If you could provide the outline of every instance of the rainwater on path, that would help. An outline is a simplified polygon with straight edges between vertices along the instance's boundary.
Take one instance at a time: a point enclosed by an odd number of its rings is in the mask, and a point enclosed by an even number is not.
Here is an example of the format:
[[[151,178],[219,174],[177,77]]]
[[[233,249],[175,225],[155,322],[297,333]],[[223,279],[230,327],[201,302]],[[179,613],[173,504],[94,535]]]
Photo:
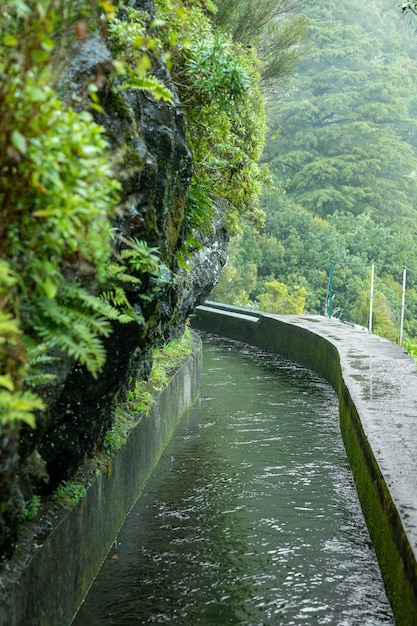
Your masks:
[[[74,626],[136,626],[144,624],[200,625],[209,626],[238,625],[257,626],[329,624],[333,626],[371,626],[395,624],[356,492],[340,434],[337,399],[331,387],[315,374],[292,363],[241,344],[206,336],[204,340],[204,365],[201,398],[183,420],[118,537],[75,620]]]

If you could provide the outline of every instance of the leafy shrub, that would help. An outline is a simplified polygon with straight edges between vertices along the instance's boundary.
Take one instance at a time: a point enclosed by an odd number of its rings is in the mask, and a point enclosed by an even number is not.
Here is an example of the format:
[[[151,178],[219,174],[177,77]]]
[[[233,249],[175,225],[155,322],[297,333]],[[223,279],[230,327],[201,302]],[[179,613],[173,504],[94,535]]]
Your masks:
[[[228,108],[231,102],[241,100],[244,95],[250,87],[250,80],[246,71],[237,61],[233,45],[230,39],[223,34],[213,33],[212,38],[195,40],[184,48],[185,56],[184,73],[190,85],[202,95],[205,103],[215,98],[222,107]]]
[[[194,222],[198,222],[200,228],[211,223],[212,212],[206,211],[205,221],[200,219],[204,211],[199,210],[199,206],[221,201],[231,229],[238,229],[240,216],[246,214],[256,222],[263,223],[263,214],[259,207],[258,200],[263,184],[268,177],[258,163],[263,149],[266,128],[264,102],[259,86],[258,62],[255,51],[235,44],[227,34],[216,32],[205,9],[200,8],[199,3],[183,3],[172,0],[157,0],[158,14],[165,22],[165,27],[160,29],[160,36],[167,51],[172,50],[171,63],[171,74],[184,106],[188,142],[194,158],[194,173],[187,213],[188,224],[191,233]]]

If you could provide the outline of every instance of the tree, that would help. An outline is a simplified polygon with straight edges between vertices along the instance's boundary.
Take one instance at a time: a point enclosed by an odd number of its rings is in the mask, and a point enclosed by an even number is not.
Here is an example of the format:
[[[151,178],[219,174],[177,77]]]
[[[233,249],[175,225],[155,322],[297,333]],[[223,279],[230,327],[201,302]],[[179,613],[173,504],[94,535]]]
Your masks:
[[[266,291],[257,296],[260,307],[263,311],[279,314],[301,314],[304,310],[306,291],[304,287],[297,286],[289,290],[286,285],[276,280],[266,281],[264,286]]]
[[[368,212],[376,219],[401,230],[416,229],[417,181],[417,154],[414,136],[417,124],[408,111],[417,88],[415,70],[397,49],[397,36],[391,35],[393,47],[387,51],[386,33],[380,22],[375,3],[369,8],[367,20],[363,16],[359,24],[355,13],[364,14],[363,3],[353,2],[346,8],[345,3],[337,1],[330,7],[325,3],[305,8],[310,16],[309,39],[315,44],[306,61],[300,65],[291,94],[283,106],[279,105],[270,112],[272,130],[280,129],[278,139],[267,146],[266,159],[277,174],[286,178],[288,195],[307,209],[325,218],[336,211],[358,214]]]

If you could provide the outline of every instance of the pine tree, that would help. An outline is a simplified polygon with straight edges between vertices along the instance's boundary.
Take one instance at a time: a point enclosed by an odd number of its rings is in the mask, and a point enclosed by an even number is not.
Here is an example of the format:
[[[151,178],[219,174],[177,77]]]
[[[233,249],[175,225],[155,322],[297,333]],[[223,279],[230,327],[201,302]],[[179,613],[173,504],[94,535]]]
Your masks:
[[[398,33],[394,32],[389,47],[381,3],[368,3],[367,7],[355,0],[348,5],[340,0],[335,0],[331,5],[319,3],[305,9],[310,16],[309,37],[313,47],[305,63],[301,64],[290,95],[284,106],[280,105],[272,111],[271,124],[273,131],[280,130],[278,140],[268,145],[267,158],[278,176],[285,176],[288,182],[288,193],[296,202],[323,217],[336,212],[369,213],[378,220],[401,229],[417,229],[417,146],[416,141],[417,121],[409,114],[417,90],[415,66],[398,46]]]

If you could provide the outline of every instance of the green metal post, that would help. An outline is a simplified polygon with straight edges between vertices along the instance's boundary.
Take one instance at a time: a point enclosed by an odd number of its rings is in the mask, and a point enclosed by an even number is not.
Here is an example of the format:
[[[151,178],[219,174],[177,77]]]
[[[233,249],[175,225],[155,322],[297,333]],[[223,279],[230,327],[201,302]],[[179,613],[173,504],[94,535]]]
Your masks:
[[[329,284],[329,298],[328,313],[328,317],[331,318],[332,317],[333,301],[333,280],[334,262],[330,262]]]

